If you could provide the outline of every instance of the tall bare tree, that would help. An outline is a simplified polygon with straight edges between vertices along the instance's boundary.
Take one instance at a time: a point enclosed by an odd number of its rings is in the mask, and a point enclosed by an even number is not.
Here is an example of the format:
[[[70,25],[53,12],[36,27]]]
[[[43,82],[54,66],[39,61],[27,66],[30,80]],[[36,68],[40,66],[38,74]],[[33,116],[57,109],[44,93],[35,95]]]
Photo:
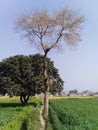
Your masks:
[[[44,113],[47,117],[48,113],[48,95],[50,87],[50,77],[51,76],[47,75],[47,56],[50,51],[54,49],[56,50],[60,50],[63,46],[64,48],[64,44],[70,46],[76,46],[77,44],[81,39],[81,32],[82,26],[85,20],[83,16],[81,16],[75,12],[66,8],[62,10],[54,12],[50,15],[47,11],[43,10],[42,11],[38,11],[26,13],[17,18],[15,25],[17,31],[22,34],[22,36],[28,40],[30,44],[32,44],[38,51],[41,50],[42,50],[44,54],[43,65],[44,63],[43,69],[43,73],[45,80],[45,88],[44,105]]]

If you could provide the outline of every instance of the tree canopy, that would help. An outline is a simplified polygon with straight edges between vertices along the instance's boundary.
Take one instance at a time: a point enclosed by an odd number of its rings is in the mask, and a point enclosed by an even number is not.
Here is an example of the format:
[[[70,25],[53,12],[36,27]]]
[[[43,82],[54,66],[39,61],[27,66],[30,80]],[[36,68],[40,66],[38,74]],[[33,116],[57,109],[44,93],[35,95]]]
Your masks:
[[[28,13],[26,13],[17,18],[15,29],[22,34],[23,38],[26,38],[33,46],[39,50],[39,49],[44,51],[44,52],[49,49],[49,50],[54,49],[60,50],[61,46],[65,47],[64,46],[65,43],[70,46],[76,46],[79,41],[81,41],[81,35],[82,26],[85,20],[83,16],[80,16],[77,12],[70,10],[66,8],[61,10],[57,11],[52,12],[54,13],[49,14],[49,12],[45,10],[39,11],[32,11]]]
[[[45,91],[44,84],[43,67],[43,56],[39,54],[35,54],[37,55],[31,55],[27,56],[21,55],[14,56],[3,60],[0,64],[0,92],[3,96],[6,92],[7,93],[11,96],[20,96],[20,99],[23,104],[27,103],[28,100],[31,95],[39,94],[40,93]],[[63,88],[63,83],[62,79],[61,79],[57,69],[54,67],[54,63],[48,58],[47,57],[47,62],[48,66],[47,70],[48,74],[52,76],[53,83],[50,89],[50,93],[55,94],[53,93],[60,92],[61,92]]]

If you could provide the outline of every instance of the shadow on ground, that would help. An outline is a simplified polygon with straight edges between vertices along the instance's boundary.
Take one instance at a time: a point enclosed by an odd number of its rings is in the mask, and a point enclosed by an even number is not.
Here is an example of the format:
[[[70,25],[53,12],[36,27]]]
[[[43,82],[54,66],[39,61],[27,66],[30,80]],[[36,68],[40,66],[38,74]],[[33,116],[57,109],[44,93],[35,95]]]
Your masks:
[[[24,106],[20,103],[16,103],[14,102],[8,103],[4,102],[0,102],[0,107],[17,107]],[[29,105],[33,105],[35,108],[38,104],[34,102],[30,103],[27,104]]]
[[[23,122],[21,127],[20,130],[27,130],[28,128],[28,122],[26,118]]]

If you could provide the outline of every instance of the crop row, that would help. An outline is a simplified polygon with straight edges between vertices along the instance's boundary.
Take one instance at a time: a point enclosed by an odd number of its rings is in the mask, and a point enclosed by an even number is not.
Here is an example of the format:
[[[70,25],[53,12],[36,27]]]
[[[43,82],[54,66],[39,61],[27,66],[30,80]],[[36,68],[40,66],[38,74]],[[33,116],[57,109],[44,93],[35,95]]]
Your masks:
[[[49,112],[50,110],[50,116],[49,114],[50,121],[54,129],[55,130],[62,130],[60,129],[65,130],[98,130],[98,99],[61,99],[57,100],[51,100],[50,103],[50,107]]]

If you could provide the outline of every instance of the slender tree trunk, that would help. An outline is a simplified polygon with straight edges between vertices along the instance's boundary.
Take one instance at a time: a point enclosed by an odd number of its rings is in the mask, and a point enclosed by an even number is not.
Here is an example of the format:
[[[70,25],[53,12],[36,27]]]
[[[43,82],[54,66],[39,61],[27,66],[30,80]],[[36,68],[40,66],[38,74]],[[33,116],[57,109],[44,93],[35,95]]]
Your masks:
[[[48,110],[49,98],[49,86],[46,80],[45,92],[44,99],[44,113],[47,117],[48,115]]]
[[[48,51],[45,51],[44,60],[44,66],[43,70],[44,68],[43,72],[45,80],[45,90],[44,95],[45,93],[44,98],[44,108],[43,112],[45,116],[48,116],[48,110],[49,98],[48,100],[49,96],[49,86],[50,88],[49,83],[47,71],[47,55]]]

